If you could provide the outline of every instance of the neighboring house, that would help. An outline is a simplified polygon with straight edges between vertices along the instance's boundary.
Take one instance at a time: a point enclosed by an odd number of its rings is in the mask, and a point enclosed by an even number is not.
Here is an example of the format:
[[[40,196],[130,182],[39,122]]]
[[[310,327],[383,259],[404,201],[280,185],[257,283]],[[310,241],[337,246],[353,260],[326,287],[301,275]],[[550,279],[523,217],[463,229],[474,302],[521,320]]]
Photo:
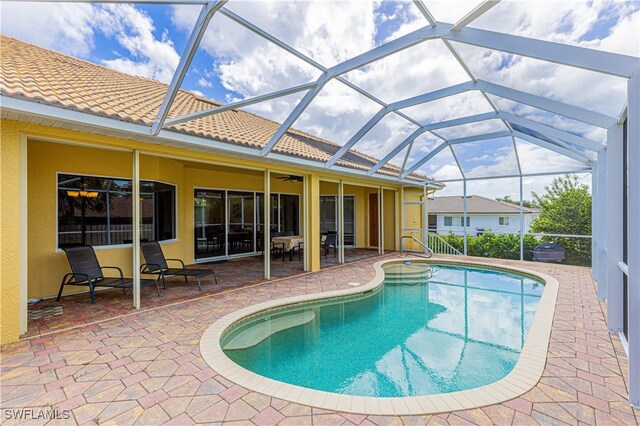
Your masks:
[[[467,196],[467,230],[469,235],[476,236],[479,232],[510,233],[520,233],[520,206],[476,195]],[[430,198],[428,206],[429,231],[444,234],[453,233],[459,235],[464,235],[464,196],[443,196]],[[539,210],[523,207],[524,231],[528,233],[532,220],[539,216]]]

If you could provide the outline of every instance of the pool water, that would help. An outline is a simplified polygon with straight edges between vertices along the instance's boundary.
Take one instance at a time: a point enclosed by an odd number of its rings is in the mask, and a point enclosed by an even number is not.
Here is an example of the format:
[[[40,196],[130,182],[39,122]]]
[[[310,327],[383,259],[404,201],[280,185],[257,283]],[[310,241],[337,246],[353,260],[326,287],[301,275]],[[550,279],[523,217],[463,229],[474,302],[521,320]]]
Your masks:
[[[446,393],[479,387],[499,380],[507,375],[515,366],[544,287],[542,283],[523,275],[479,268],[415,263],[411,265],[391,265],[385,268],[385,284],[374,291],[357,297],[289,307],[259,315],[236,327],[224,336],[221,343],[226,355],[236,363],[260,375],[276,380],[313,389],[349,395],[384,397],[400,397]]]

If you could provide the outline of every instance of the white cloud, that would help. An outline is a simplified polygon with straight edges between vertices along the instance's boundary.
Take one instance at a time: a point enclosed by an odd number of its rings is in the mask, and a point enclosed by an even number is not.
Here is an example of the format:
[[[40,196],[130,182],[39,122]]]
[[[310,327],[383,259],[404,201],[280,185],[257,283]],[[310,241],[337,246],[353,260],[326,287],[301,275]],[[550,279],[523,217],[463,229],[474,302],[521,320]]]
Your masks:
[[[94,47],[94,22],[96,15],[96,8],[89,4],[0,2],[0,20],[3,34],[9,35],[41,46],[77,56],[86,57]]]
[[[209,81],[202,77],[197,81],[198,86],[205,88],[209,88],[213,87],[213,84]]]
[[[158,40],[153,33],[155,29],[152,20],[146,13],[132,5],[96,5],[86,4],[1,2],[2,33],[71,55],[95,60],[92,55],[96,43],[95,38],[100,33],[108,38],[116,41],[118,47],[124,49],[125,53],[113,59],[97,60],[102,64],[119,71],[169,82],[180,59],[166,30]]]
[[[105,5],[100,11],[99,23],[103,32],[108,36],[116,38],[119,43],[128,53],[127,57],[123,57],[101,61],[107,66],[119,71],[162,81],[169,83],[180,59],[180,55],[176,51],[172,42],[169,38],[165,29],[160,40],[156,39],[153,33],[155,29],[152,19],[144,12],[131,5]]]

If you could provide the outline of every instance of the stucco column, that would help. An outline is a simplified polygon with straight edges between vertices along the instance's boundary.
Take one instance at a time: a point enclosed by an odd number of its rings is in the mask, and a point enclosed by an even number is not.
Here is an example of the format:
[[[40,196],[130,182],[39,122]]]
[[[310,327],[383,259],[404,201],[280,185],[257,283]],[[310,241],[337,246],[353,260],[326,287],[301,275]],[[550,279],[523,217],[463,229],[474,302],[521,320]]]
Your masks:
[[[18,340],[20,334],[26,332],[26,271],[24,271],[26,264],[26,212],[20,212],[25,205],[26,195],[26,140],[22,140],[19,130],[12,122],[3,121],[1,131],[2,138],[0,146],[0,280],[0,294],[2,310],[2,317],[0,323],[0,335],[2,343]]]
[[[307,195],[306,200],[306,207],[308,235],[306,237],[305,245],[304,249],[308,252],[307,257],[308,255],[309,270],[313,272],[320,270],[320,183],[319,175],[312,174],[306,176],[305,182]]]

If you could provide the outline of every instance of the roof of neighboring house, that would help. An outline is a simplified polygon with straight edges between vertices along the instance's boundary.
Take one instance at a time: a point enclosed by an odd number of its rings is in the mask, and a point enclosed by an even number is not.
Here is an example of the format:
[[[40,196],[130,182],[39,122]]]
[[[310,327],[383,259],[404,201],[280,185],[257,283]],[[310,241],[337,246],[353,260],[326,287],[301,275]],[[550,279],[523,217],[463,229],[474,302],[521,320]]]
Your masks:
[[[0,34],[1,49],[0,90],[3,96],[19,98],[123,121],[151,126],[154,121],[167,89],[167,85],[161,82],[120,72],[83,60]],[[255,148],[263,147],[281,124],[243,110],[230,110],[224,112],[168,127],[169,130]],[[318,161],[326,161],[339,149],[340,145],[295,129],[291,128],[274,148],[273,152]],[[173,118],[223,105],[181,89],[177,94],[168,118]],[[353,169],[366,170],[379,161],[375,158],[352,150],[335,164]],[[400,168],[389,163],[378,171],[383,175],[397,176]],[[415,173],[409,177],[414,180],[433,181],[424,175]]]
[[[519,205],[512,204],[481,196],[475,195],[467,196],[467,214],[518,214],[520,210]],[[442,196],[429,199],[428,210],[429,214],[442,214],[446,213],[457,214],[463,214],[464,210],[464,197],[460,196]],[[537,213],[538,209],[523,207],[523,213]]]

